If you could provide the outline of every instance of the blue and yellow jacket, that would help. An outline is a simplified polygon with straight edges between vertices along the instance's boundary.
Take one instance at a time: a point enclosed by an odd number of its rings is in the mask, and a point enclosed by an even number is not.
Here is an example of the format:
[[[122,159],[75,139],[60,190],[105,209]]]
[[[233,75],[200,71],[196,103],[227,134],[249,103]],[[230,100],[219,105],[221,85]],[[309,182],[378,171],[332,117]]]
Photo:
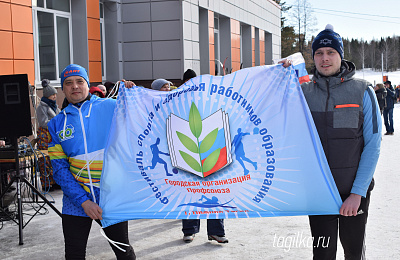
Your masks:
[[[79,106],[70,104],[59,114],[49,122],[48,127],[52,140],[48,149],[53,169],[53,176],[56,183],[60,185],[64,193],[63,200],[63,214],[79,216],[87,216],[84,211],[81,205],[85,200],[91,200],[99,204],[100,184],[100,180],[102,169],[104,152],[112,120],[114,109],[116,105],[116,100],[112,99],[102,99],[92,94],[90,100],[85,101]]]

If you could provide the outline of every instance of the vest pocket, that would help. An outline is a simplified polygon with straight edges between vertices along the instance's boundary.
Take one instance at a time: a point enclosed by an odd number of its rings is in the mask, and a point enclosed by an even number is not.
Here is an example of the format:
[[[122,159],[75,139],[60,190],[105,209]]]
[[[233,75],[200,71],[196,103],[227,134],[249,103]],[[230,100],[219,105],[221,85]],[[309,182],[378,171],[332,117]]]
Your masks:
[[[342,107],[338,108],[335,108],[333,112],[333,128],[358,128],[359,126],[359,108],[351,107]]]

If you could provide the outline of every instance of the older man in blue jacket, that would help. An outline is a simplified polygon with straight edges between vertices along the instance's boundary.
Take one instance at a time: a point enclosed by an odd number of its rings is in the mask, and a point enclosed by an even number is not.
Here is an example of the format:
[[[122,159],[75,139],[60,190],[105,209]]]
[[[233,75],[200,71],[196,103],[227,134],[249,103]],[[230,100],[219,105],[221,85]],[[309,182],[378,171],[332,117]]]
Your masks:
[[[89,79],[85,68],[75,64],[71,64],[65,68],[61,74],[61,86],[69,104],[64,110],[49,122],[48,127],[52,140],[49,146],[49,152],[54,172],[54,180],[60,185],[63,192],[62,224],[65,243],[65,259],[85,259],[87,241],[93,220],[99,223],[102,218],[102,210],[99,206],[100,190],[100,180],[103,163],[103,154],[111,124],[116,101],[112,99],[103,99],[89,93]],[[112,247],[117,259],[136,259],[134,251],[129,243],[127,222],[121,222],[103,229],[109,239],[119,243],[112,243]]]

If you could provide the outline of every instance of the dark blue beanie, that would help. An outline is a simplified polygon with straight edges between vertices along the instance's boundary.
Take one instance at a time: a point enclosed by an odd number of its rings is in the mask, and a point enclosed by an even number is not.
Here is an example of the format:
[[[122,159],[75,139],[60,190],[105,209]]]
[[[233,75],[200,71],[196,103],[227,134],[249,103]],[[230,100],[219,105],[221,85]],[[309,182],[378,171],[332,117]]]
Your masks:
[[[316,51],[320,48],[325,47],[330,47],[334,49],[338,52],[342,59],[344,58],[344,51],[343,42],[341,36],[333,30],[333,26],[329,24],[327,24],[325,30],[321,31],[316,37],[313,41],[312,46],[312,56],[314,59],[314,55]]]
[[[87,82],[89,88],[90,83],[89,82],[89,78],[86,69],[79,65],[75,64],[70,64],[63,70],[60,76],[61,80],[61,87],[63,90],[63,83],[65,79],[71,76],[80,76],[85,79],[86,83]]]

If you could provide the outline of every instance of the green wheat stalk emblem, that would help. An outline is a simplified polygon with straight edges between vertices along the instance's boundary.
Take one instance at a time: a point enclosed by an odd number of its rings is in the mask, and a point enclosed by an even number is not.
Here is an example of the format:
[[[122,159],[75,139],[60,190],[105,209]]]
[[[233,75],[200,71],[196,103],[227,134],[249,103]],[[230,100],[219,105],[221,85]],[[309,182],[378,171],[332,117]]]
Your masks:
[[[180,154],[186,163],[194,170],[202,173],[204,178],[204,172],[210,171],[216,164],[218,160],[221,148],[219,148],[212,152],[205,160],[203,164],[201,164],[202,159],[201,154],[206,152],[211,149],[217,137],[218,132],[218,128],[216,128],[206,135],[200,145],[199,138],[202,132],[202,120],[200,114],[196,105],[192,102],[189,114],[189,126],[192,133],[196,138],[196,142],[189,137],[182,133],[178,131],[176,131],[178,137],[181,142],[185,147],[187,149],[193,153],[197,153],[199,157],[199,161],[194,158],[186,152],[179,150]]]

